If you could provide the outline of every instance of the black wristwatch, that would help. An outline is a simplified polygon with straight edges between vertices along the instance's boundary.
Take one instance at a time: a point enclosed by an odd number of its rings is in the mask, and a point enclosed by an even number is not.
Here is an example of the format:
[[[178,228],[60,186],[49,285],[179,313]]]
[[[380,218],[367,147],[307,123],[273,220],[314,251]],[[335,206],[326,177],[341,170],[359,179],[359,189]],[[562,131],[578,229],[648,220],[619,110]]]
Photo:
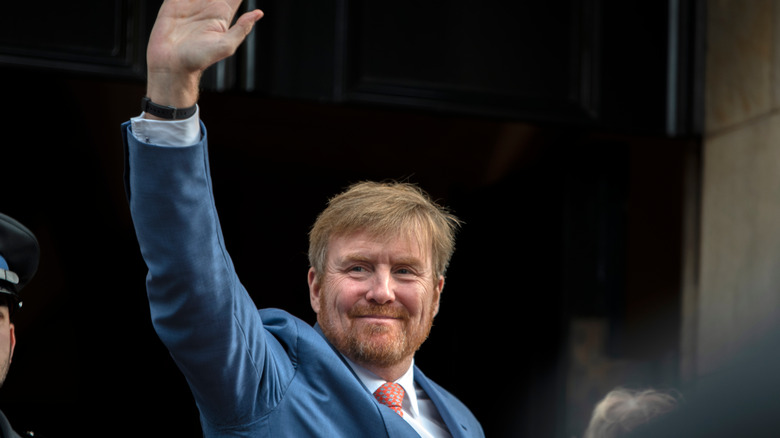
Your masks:
[[[153,103],[149,97],[143,97],[141,107],[142,111],[161,118],[171,120],[179,120],[188,118],[195,114],[197,109],[197,105],[185,108],[178,108],[170,106],[164,106]]]

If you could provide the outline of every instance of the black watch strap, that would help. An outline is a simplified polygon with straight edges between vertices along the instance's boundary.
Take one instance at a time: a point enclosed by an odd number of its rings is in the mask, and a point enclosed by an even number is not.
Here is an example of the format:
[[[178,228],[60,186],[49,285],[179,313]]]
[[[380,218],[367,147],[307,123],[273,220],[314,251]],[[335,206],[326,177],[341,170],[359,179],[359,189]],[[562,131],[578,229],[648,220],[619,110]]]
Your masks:
[[[188,118],[195,114],[197,109],[197,105],[185,108],[178,108],[170,106],[164,106],[156,104],[148,97],[144,97],[142,100],[141,110],[145,112],[160,118],[171,120],[179,120]]]

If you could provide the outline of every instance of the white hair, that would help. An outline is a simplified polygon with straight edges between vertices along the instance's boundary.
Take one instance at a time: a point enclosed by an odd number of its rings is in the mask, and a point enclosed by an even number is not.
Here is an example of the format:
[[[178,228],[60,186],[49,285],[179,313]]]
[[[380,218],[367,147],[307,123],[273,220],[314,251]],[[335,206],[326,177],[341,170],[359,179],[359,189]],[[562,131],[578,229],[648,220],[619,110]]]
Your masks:
[[[616,388],[608,393],[595,407],[589,425],[584,434],[584,438],[621,438],[638,427],[651,421],[658,417],[676,409],[679,404],[679,397],[676,393],[659,391],[654,389],[634,390],[623,388]]]

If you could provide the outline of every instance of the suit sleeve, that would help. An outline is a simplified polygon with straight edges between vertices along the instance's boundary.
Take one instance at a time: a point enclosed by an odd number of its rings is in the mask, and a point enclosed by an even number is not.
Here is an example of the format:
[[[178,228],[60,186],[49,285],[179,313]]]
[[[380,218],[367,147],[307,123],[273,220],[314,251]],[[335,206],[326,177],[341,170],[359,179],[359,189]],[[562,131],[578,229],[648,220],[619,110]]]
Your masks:
[[[142,255],[148,267],[147,291],[154,328],[188,381],[204,421],[221,426],[248,424],[266,413],[277,402],[294,372],[289,361],[273,359],[285,357],[285,353],[266,331],[253,301],[239,281],[224,242],[212,192],[205,131],[201,143],[189,147],[167,148],[146,144],[135,139],[127,122],[122,126],[126,157],[125,176],[126,192],[135,229]]]

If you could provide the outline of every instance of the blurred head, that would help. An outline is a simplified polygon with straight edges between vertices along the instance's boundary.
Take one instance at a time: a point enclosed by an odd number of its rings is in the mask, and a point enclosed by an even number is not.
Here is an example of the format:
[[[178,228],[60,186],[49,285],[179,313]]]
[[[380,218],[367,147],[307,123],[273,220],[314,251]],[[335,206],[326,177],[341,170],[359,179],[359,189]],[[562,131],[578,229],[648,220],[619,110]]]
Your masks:
[[[634,390],[618,388],[608,393],[596,406],[589,425],[583,438],[614,438],[627,437],[630,433],[662,416],[675,410],[679,404],[679,398],[671,393],[651,389],[639,390]]]

